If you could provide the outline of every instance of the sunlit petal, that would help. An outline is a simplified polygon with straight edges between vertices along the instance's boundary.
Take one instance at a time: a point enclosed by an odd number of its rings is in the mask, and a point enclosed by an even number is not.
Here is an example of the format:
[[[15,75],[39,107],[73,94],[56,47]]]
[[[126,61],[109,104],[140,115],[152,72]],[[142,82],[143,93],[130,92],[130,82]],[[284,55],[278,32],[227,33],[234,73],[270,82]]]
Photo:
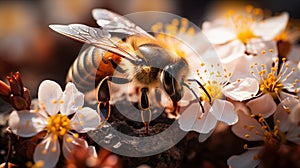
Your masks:
[[[63,144],[62,148],[64,157],[67,159],[72,159],[72,155],[71,155],[75,148],[87,148],[88,146],[87,142],[84,139],[80,138],[76,138],[73,136],[69,134],[65,134],[67,135],[64,135],[63,140]]]
[[[227,101],[219,99],[215,100],[212,106],[212,110],[211,112],[217,120],[221,121],[229,125],[233,125],[234,124],[238,121],[238,117],[235,113],[233,104]]]
[[[199,142],[203,142],[207,140],[211,135],[214,131],[216,129],[212,129],[209,133],[200,133],[198,139]]]
[[[212,108],[208,111],[208,110],[205,111],[201,117],[199,117],[196,119],[192,128],[192,130],[199,132],[200,134],[202,133],[207,134],[213,130],[216,126],[218,121],[211,112]]]
[[[297,109],[299,106],[299,100],[292,98],[286,98],[279,104],[273,118],[274,118],[274,122],[277,123],[278,126],[281,131],[285,132],[289,130],[293,123],[294,124],[298,124],[300,120],[299,115],[299,113],[300,111],[297,111]]]
[[[198,103],[192,103],[187,109],[183,111],[178,120],[178,122],[181,130],[182,129],[184,131],[190,131],[192,128],[194,123],[199,116],[201,116],[202,112],[201,113],[200,107]]]
[[[251,98],[258,93],[259,87],[259,85],[256,79],[252,78],[246,78],[244,79],[243,79],[233,82],[230,84],[224,87],[223,92],[224,95],[232,99],[233,100],[239,101],[243,101]]]
[[[74,113],[78,108],[78,107],[82,107],[84,103],[84,95],[80,92],[78,90],[73,83],[69,82],[70,83],[67,83],[65,90],[63,93],[62,102],[59,103],[61,103],[60,110],[62,114],[69,115]]]
[[[237,111],[238,117],[238,122],[234,125],[232,126],[232,130],[235,135],[243,139],[250,141],[261,141],[264,134],[264,133],[261,128],[261,126],[258,122],[258,121],[253,118],[244,111],[243,112],[241,108],[240,110]]]
[[[256,115],[261,114],[263,114],[264,117],[267,118],[271,115],[276,111],[277,106],[275,102],[270,94],[265,94],[252,100],[247,103],[246,105],[250,108],[251,112],[252,113]]]
[[[10,114],[10,115],[8,124],[14,134],[24,137],[30,137],[35,135],[39,132],[43,130],[47,124],[47,120],[43,117],[41,116],[37,113],[33,111],[27,111],[23,110],[25,111],[18,111],[20,112],[14,111]]]
[[[287,140],[288,140],[295,143],[300,144],[300,126],[298,124],[292,123],[291,124],[288,131],[286,135]]]
[[[227,164],[232,168],[255,168],[260,162],[259,158],[258,160],[258,155],[262,147],[256,147],[254,148],[249,148],[247,151],[240,155],[236,155],[232,156],[227,160]]]
[[[58,139],[53,135],[51,134],[45,138],[42,142],[37,145],[35,149],[33,158],[35,162],[39,161],[43,161],[44,165],[44,167],[42,168],[54,168],[57,163],[59,159],[60,153],[60,145]]]
[[[49,115],[55,115],[59,110],[59,100],[61,100],[63,92],[62,91],[61,87],[56,82],[48,80],[45,80],[40,84],[38,92],[38,96],[39,104],[40,108],[46,110]]]
[[[234,39],[235,37],[235,32],[232,30],[228,28],[223,25],[219,25],[219,23],[211,22],[204,22],[203,25],[203,32],[204,34],[212,44],[223,44]]]
[[[71,127],[77,131],[77,132],[81,133],[85,133],[91,130],[93,130],[97,128],[98,125],[99,127],[100,122],[100,118],[97,112],[94,110],[88,107],[84,107],[76,112],[74,116],[72,117],[71,122]]]
[[[217,53],[217,54],[221,60],[221,62],[225,64],[230,63],[236,59],[244,55],[246,49],[243,43],[238,40],[234,40],[230,42],[229,42],[225,45],[217,45],[216,44],[215,49]]]
[[[278,54],[276,42],[273,40],[266,41],[260,38],[254,38],[247,42],[246,47],[246,52],[250,54],[258,57],[267,55],[267,56],[272,58],[276,58]],[[270,52],[271,51],[273,52]]]
[[[253,30],[255,35],[260,36],[267,40],[271,40],[275,38],[274,37],[284,30],[288,22],[289,16],[287,12],[284,12],[277,16],[271,17],[253,25]]]

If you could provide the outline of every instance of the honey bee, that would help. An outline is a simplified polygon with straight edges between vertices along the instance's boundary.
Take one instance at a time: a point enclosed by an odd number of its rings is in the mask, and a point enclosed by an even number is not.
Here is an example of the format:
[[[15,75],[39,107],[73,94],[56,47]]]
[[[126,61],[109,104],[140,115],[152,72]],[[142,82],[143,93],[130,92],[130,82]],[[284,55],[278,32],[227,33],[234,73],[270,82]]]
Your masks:
[[[137,88],[138,100],[138,107],[141,112],[142,121],[145,125],[147,132],[151,119],[151,112],[150,108],[151,104],[149,94],[152,89],[159,88],[172,100],[174,108],[174,113],[177,113],[177,103],[182,99],[184,90],[183,87],[187,88],[192,92],[199,103],[203,112],[204,110],[199,97],[187,82],[196,82],[201,88],[205,90],[199,81],[192,79],[188,79],[188,75],[190,71],[190,67],[186,58],[168,50],[163,43],[152,35],[122,16],[104,9],[93,9],[92,14],[100,27],[99,28],[91,27],[81,24],[59,25],[51,25],[48,27],[59,33],[79,41],[91,45],[78,56],[69,71],[68,79],[78,84],[79,89],[83,90],[88,86],[96,83],[96,97],[98,104],[98,113],[105,116],[106,121],[110,115],[111,109],[111,90],[109,82],[120,84],[132,83]],[[111,36],[114,33],[125,34],[126,36],[122,39]],[[114,76],[115,71],[127,77],[118,77]]]

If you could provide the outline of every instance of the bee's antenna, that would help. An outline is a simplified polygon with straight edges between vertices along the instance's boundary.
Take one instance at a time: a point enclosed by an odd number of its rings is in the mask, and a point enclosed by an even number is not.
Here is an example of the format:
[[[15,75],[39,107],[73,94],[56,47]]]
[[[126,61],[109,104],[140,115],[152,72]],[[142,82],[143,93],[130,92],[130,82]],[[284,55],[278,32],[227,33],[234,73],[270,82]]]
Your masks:
[[[202,112],[204,113],[205,111],[200,99],[192,88],[187,84],[183,82],[183,84],[182,82],[183,86],[187,87],[193,94],[197,100],[201,107]]]
[[[198,84],[205,93],[209,99],[210,103],[212,101],[211,97],[205,88],[198,80],[194,79],[188,79],[188,81],[195,82]]]

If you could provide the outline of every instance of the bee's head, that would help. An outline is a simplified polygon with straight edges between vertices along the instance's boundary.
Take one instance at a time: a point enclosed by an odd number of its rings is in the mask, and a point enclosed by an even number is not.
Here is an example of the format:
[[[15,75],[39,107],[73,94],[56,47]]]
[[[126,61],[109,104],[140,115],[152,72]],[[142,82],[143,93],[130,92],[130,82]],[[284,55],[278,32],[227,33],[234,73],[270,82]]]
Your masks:
[[[188,71],[188,66],[185,60],[184,59],[180,59],[175,62],[164,67],[161,74],[161,81],[164,88],[167,93],[171,98],[173,101],[177,102],[182,98],[183,94],[183,86],[182,84],[187,75]]]

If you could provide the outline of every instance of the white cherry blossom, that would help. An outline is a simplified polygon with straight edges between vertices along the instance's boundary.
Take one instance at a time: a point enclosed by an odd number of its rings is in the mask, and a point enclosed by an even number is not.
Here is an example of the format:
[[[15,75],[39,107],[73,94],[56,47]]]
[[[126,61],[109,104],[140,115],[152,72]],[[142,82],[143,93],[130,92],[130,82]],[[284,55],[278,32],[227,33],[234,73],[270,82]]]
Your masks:
[[[47,133],[42,142],[37,145],[35,149],[33,158],[35,162],[43,162],[43,167],[54,167],[58,161],[61,150],[67,160],[71,151],[75,146],[79,146],[88,147],[87,142],[83,139],[79,138],[77,133],[85,133],[96,128],[100,123],[100,118],[95,110],[87,107],[82,107],[84,103],[84,95],[78,91],[73,83],[68,83],[64,92],[58,84],[49,80],[45,80],[40,85],[38,93],[39,109],[34,110],[14,111],[11,114],[9,120],[9,125],[13,133],[22,137],[31,137],[42,131],[46,131]],[[63,141],[62,150],[60,147],[59,138]],[[72,115],[71,119],[68,117]]]
[[[239,137],[246,140],[251,141],[263,141],[265,145],[278,145],[279,147],[286,144],[288,141],[296,144],[300,144],[300,127],[298,123],[300,122],[300,118],[293,118],[296,122],[292,120],[291,116],[296,115],[292,113],[299,113],[299,111],[293,110],[290,112],[285,109],[283,104],[290,104],[292,109],[295,109],[295,106],[299,105],[299,101],[297,99],[293,99],[289,98],[284,100],[281,105],[280,103],[274,112],[274,105],[276,108],[276,104],[272,105],[270,104],[266,105],[263,109],[262,104],[269,102],[265,99],[270,99],[271,95],[263,95],[261,100],[256,100],[256,102],[247,103],[248,108],[238,108],[236,109],[239,116],[239,120],[232,128],[233,133]],[[248,148],[247,143],[244,147],[247,151],[239,155],[235,155],[230,157],[227,161],[228,165],[233,168],[254,168],[260,164],[260,153],[264,146],[260,146]],[[265,118],[269,117],[273,112],[273,118],[274,126],[270,126],[266,121]],[[261,104],[261,108],[257,108],[256,103]]]

